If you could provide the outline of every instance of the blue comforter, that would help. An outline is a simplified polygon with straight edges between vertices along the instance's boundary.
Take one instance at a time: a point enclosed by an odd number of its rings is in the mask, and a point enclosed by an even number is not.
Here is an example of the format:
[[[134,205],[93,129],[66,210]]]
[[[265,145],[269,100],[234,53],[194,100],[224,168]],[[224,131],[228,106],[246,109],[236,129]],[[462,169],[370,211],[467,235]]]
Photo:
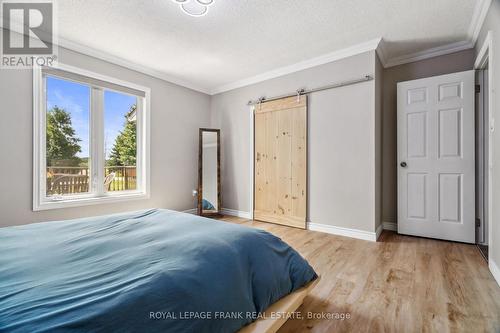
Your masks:
[[[144,211],[68,221],[41,223],[0,229],[0,332],[234,332],[257,318],[259,313],[281,298],[316,278],[316,273],[299,254],[278,238],[269,233],[259,230],[167,210]]]

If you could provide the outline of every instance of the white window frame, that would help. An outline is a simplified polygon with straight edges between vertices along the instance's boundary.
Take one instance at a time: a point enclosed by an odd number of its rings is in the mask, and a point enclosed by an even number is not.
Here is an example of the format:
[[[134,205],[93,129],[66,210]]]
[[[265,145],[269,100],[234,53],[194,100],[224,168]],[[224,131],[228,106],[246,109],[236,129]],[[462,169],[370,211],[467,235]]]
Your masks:
[[[57,69],[140,91],[144,93],[143,103],[137,103],[137,179],[137,189],[117,192],[106,192],[102,183],[96,180],[104,178],[105,155],[104,150],[104,123],[103,106],[104,90],[114,90],[90,85],[90,118],[89,122],[90,132],[90,154],[91,158],[90,173],[90,193],[50,198],[46,196],[46,89],[41,66],[35,66],[33,70],[33,211],[37,211],[100,204],[120,202],[125,201],[150,198],[150,100],[151,92],[150,88],[103,75],[68,65],[59,63]]]

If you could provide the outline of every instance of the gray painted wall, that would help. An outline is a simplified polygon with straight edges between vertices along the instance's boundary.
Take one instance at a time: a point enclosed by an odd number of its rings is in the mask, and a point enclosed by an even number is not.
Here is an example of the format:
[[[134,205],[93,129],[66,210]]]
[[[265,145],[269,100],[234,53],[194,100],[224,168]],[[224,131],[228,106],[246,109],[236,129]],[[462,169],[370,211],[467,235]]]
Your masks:
[[[375,184],[369,185],[374,189],[376,226],[381,222],[397,222],[397,133],[396,129],[397,107],[396,87],[398,82],[468,70],[472,69],[475,55],[474,50],[470,49],[452,54],[384,69],[377,58],[374,64],[361,60],[359,56],[341,60],[336,62],[214,96],[212,102],[212,117],[214,117],[214,126],[222,128],[223,136],[230,139],[224,140],[224,159],[223,200],[224,207],[244,211],[249,211],[249,142],[249,116],[245,101],[264,95],[274,95],[292,91],[302,86],[317,86],[326,82],[337,81],[329,78],[336,78],[340,80],[362,74],[369,68],[375,68],[376,79],[374,89],[366,98],[375,97],[375,129],[379,129],[372,137],[375,143],[375,152],[371,155],[375,160]],[[348,213],[344,211],[337,216],[327,216],[331,212],[323,208],[328,201],[335,206],[333,200],[345,207],[356,210],[353,206],[362,207],[355,197],[347,199],[352,192],[342,191],[348,187],[342,182],[338,183],[325,169],[337,170],[339,175],[346,171],[341,167],[330,160],[343,156],[339,159],[346,169],[353,167],[346,159],[344,152],[351,154],[354,150],[343,150],[347,145],[338,148],[332,141],[349,142],[349,134],[344,139],[339,135],[325,135],[333,121],[342,123],[346,114],[336,113],[340,118],[336,119],[327,112],[318,110],[333,110],[338,104],[348,109],[366,108],[358,100],[362,93],[358,92],[351,102],[345,99],[351,88],[355,91],[356,87],[348,87],[339,92],[335,91],[312,95],[310,102],[310,159],[309,182],[310,186],[309,211],[309,218],[311,222],[356,228],[360,223],[352,223]],[[315,157],[314,153],[325,148],[326,161]],[[332,129],[336,129],[336,134],[343,133],[334,123]],[[335,193],[331,193],[329,185],[337,189]],[[352,128],[359,128],[357,124],[351,122]],[[318,103],[317,110],[313,109],[315,102]],[[351,190],[357,186],[354,180]],[[369,122],[374,119],[364,118]],[[317,137],[318,144],[313,140]],[[350,121],[346,116],[345,121]]]
[[[492,31],[493,35],[493,47],[495,52],[492,67],[490,67],[490,76],[493,71],[493,83],[494,91],[493,96],[494,102],[493,117],[496,121],[496,128],[492,138],[493,142],[492,150],[493,148],[492,193],[492,228],[490,231],[492,234],[492,244],[490,244],[491,259],[495,262],[496,266],[500,267],[500,175],[500,133],[499,129],[500,125],[500,97],[499,93],[500,81],[500,58],[499,54],[500,50],[500,0],[493,0],[490,8],[480,33],[476,46],[476,54],[482,46],[488,31]]]
[[[65,219],[154,207],[182,210],[193,208],[195,204],[190,191],[197,187],[198,143],[198,128],[210,126],[210,96],[172,84],[90,57],[60,48],[59,58],[61,62],[106,75],[150,87],[152,92],[151,105],[151,198],[147,200],[130,201],[117,204],[106,204],[38,212],[32,212],[32,70],[1,70],[0,75],[0,100],[2,101],[0,113],[0,227],[24,224],[39,221]]]
[[[382,218],[384,222],[397,222],[397,169],[398,165],[397,156],[397,83],[405,81],[469,70],[473,69],[474,57],[474,50],[470,49],[452,54],[433,58],[425,60],[388,68],[384,70],[383,85],[383,115],[382,138],[382,157],[383,161],[382,174],[382,180],[383,184],[382,189],[383,194],[382,203]]]
[[[309,142],[309,168],[308,172],[309,200],[308,211],[311,222],[374,232],[376,220],[375,153],[375,80],[351,86],[316,93],[309,96],[308,120]],[[374,75],[376,56],[373,51],[306,70],[216,95],[212,99],[213,126],[222,129],[222,173],[223,207],[248,212],[250,208],[250,168],[252,161],[250,149],[250,110],[246,103],[250,100],[263,96],[279,95],[295,91],[299,88],[311,88],[346,80],[360,78],[367,74]]]
[[[313,222],[363,230],[372,231],[383,221],[395,222],[397,217],[396,104],[396,82],[471,69],[475,57],[474,49],[404,65],[383,69],[374,51],[220,94],[212,97],[93,58],[61,48],[60,57],[62,62],[152,88],[151,199],[121,203],[32,213],[32,94],[31,71],[2,71],[0,78],[0,100],[4,101],[2,106],[0,128],[0,157],[0,182],[8,191],[0,191],[0,226],[14,225],[46,220],[63,219],[151,207],[162,207],[184,210],[195,206],[190,190],[197,187],[197,128],[202,127],[217,127],[222,129],[223,207],[236,210],[250,211],[250,116],[246,101],[264,95],[277,95],[305,87],[309,88],[375,73],[376,81],[314,94],[310,96],[309,111],[309,220]],[[499,9],[498,1],[494,1],[484,27],[498,28],[491,12]],[[484,38],[487,28],[482,29],[480,41]]]

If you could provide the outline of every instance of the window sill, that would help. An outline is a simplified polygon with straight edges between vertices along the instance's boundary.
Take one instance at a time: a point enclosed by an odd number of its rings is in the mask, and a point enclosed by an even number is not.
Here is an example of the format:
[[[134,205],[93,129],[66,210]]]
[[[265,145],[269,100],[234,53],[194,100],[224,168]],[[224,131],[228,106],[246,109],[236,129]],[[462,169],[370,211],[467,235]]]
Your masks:
[[[33,211],[43,211],[47,210],[68,208],[94,205],[103,204],[109,204],[129,201],[149,199],[150,197],[149,193],[139,192],[133,192],[135,193],[117,194],[112,195],[97,197],[91,197],[75,198],[59,200],[55,200],[51,201],[49,200],[41,202],[35,202],[33,207]]]

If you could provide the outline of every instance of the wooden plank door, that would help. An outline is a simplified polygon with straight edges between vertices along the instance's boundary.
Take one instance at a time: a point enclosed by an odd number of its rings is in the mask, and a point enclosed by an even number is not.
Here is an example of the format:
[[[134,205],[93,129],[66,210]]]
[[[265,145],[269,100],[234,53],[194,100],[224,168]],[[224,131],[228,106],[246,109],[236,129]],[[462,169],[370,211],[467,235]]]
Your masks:
[[[474,71],[457,73],[399,83],[398,92],[398,233],[470,243],[475,242],[475,163],[474,140]]]
[[[307,185],[307,96],[300,96],[300,98],[292,97],[263,103],[255,107],[255,114],[254,135],[255,139],[254,162],[254,218],[258,220],[306,229]]]

